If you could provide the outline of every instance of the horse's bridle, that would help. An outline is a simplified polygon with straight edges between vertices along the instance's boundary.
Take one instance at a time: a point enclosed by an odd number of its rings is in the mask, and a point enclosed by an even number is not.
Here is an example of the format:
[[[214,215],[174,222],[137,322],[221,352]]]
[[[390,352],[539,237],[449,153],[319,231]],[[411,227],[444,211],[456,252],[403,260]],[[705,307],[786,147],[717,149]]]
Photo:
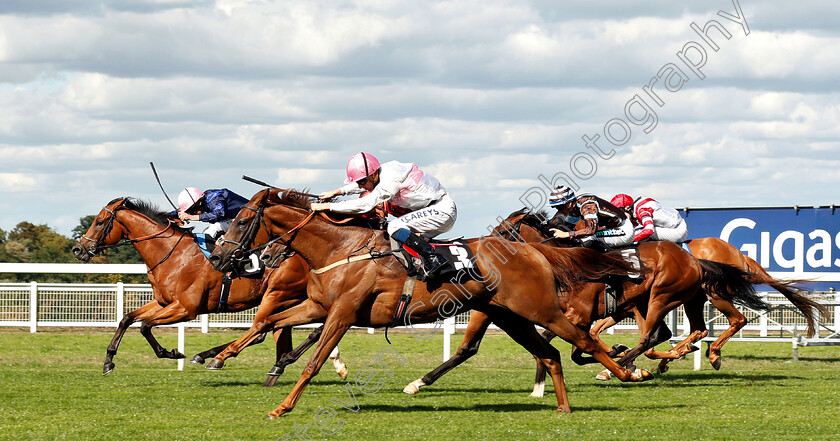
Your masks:
[[[261,252],[291,234],[293,236],[284,242],[284,248],[281,252],[283,258],[280,262],[292,256],[294,253],[291,249],[291,243],[296,237],[298,231],[316,215],[316,211],[310,211],[306,218],[293,228],[279,236],[272,238],[269,230],[264,218],[264,205],[260,204],[256,209],[247,205],[242,207],[254,212],[255,216],[252,220],[246,232],[239,241],[228,240],[224,235],[218,240],[222,243],[228,243],[236,245],[236,249],[231,254],[231,260],[238,261],[245,259],[250,255],[257,252]],[[252,243],[261,224],[270,238],[265,244],[251,248]]]
[[[124,205],[127,199],[124,198],[112,211],[107,206],[102,209],[111,215],[106,222],[106,224],[102,231],[101,240],[97,240],[84,235],[81,238],[91,242],[91,245],[87,247],[87,253],[92,257],[104,250],[109,248],[113,248],[136,243],[158,237],[171,228],[173,223],[171,219],[163,229],[153,234],[138,238],[132,239],[122,240],[116,243],[109,245],[100,245],[100,241],[107,237],[111,232],[115,220],[120,223],[127,232],[131,232],[128,226],[122,220],[117,217],[117,212],[121,209],[128,209]],[[172,250],[162,261],[155,265],[152,269],[156,268],[161,263],[170,257]]]

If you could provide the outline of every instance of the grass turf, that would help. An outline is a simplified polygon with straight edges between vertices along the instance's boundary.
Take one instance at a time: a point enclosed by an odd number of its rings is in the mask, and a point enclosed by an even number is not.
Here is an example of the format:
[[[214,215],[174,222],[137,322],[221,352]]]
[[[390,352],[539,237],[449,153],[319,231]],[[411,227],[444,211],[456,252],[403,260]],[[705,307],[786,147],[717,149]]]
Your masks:
[[[569,344],[554,341],[563,356],[572,414],[558,414],[550,379],[544,399],[529,398],[534,373],[532,357],[503,334],[487,334],[478,355],[414,397],[401,393],[403,386],[441,363],[441,335],[423,341],[407,333],[390,333],[393,348],[407,360],[403,365],[388,354],[382,357],[393,376],[373,358],[387,344],[381,331],[373,335],[353,329],[341,342],[342,358],[350,368],[349,387],[326,365],[305,391],[295,410],[276,421],[268,421],[264,416],[282,402],[301,373],[304,361],[289,367],[273,389],[261,385],[274,359],[272,343],[249,348],[220,371],[209,371],[187,362],[183,372],[176,371],[176,361],[157,359],[135,328],[128,332],[115,359],[116,369],[105,377],[100,373],[111,330],[44,330],[37,333],[0,328],[0,370],[4,384],[0,391],[0,440],[246,440],[311,439],[400,440],[471,439],[632,439],[840,439],[840,347],[800,347],[800,362],[792,363],[790,343],[731,343],[725,346],[722,371],[715,371],[704,361],[703,371],[693,372],[691,359],[674,361],[670,371],[647,383],[596,382],[593,378],[601,365],[576,366],[568,360]],[[187,357],[240,335],[239,330],[212,330],[209,334],[187,329]],[[166,349],[175,346],[175,329],[155,330]],[[627,334],[606,337],[609,344],[620,342],[633,346],[637,337]],[[365,394],[356,384],[361,372],[369,376]],[[653,369],[657,363],[641,358],[638,366]],[[296,331],[294,341],[299,343],[305,331]],[[458,333],[451,339],[455,347],[462,337]]]

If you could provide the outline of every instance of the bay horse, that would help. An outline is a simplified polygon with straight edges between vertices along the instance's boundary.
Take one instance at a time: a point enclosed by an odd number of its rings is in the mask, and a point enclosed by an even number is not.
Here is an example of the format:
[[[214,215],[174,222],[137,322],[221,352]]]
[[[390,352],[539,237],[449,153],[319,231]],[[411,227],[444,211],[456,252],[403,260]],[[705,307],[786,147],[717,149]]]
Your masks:
[[[194,241],[190,230],[180,227],[163,212],[144,201],[125,197],[115,199],[108,203],[93,220],[91,226],[72,249],[75,257],[82,261],[89,261],[92,256],[106,248],[130,243],[135,247],[149,269],[148,275],[153,291],[154,299],[123,317],[106,352],[103,374],[109,374],[114,368],[113,358],[126,331],[133,322],[142,321],[140,331],[153,349],[158,358],[179,359],[185,356],[175,349],[167,352],[152,335],[152,327],[189,321],[200,315],[217,311],[222,280],[222,274],[214,270],[207,259]],[[263,278],[235,278],[232,282],[225,312],[242,311],[261,304],[256,316],[269,315],[273,308],[287,308],[304,300],[310,267],[298,256],[292,256],[275,269],[267,269]],[[275,334],[278,363],[291,348],[291,327]],[[203,362],[203,358],[215,355],[230,343],[197,354],[193,362]],[[342,378],[346,378],[346,368],[336,356],[334,363]],[[265,293],[268,299],[266,311],[261,308]],[[276,378],[269,375],[266,385]],[[264,231],[254,233],[267,238]],[[259,343],[262,339],[253,339],[249,343]]]
[[[323,334],[299,380],[282,404],[269,414],[269,418],[276,418],[292,410],[310,381],[318,372],[332,349],[352,326],[379,327],[390,326],[406,279],[405,268],[389,254],[390,246],[382,231],[350,224],[338,225],[323,213],[317,214],[310,209],[311,198],[293,190],[266,189],[255,194],[239,213],[225,235],[225,241],[212,252],[211,261],[217,270],[226,271],[231,265],[232,257],[258,244],[251,233],[254,224],[261,223],[275,240],[281,241],[301,255],[312,268],[330,270],[311,274],[305,301],[275,316],[274,329],[324,320]],[[518,244],[513,254],[509,242],[495,238],[465,240],[466,245],[476,257],[471,274],[473,279],[458,283],[440,281],[416,284],[405,321],[412,324],[436,322],[443,312],[455,314],[468,309],[477,309],[488,315],[496,324],[547,366],[554,383],[558,412],[570,412],[559,352],[540,337],[533,325],[537,323],[589,353],[622,381],[643,381],[653,378],[648,371],[632,372],[620,366],[584,331],[569,322],[559,308],[560,297],[579,288],[578,276],[594,279],[610,275],[626,274],[632,266],[615,254],[603,254],[584,248],[564,249],[538,244]],[[349,259],[364,250],[369,250],[371,259]]]

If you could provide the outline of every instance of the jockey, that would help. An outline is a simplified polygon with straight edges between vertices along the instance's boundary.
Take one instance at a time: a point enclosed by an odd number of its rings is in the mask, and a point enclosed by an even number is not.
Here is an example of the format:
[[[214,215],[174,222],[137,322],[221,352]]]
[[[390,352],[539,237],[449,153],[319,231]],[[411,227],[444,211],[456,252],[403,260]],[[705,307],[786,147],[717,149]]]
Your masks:
[[[422,281],[432,275],[446,263],[445,259],[434,251],[433,247],[425,240],[452,229],[457,216],[456,205],[436,178],[420,170],[416,164],[393,161],[382,164],[371,154],[362,152],[352,156],[347,163],[346,170],[347,178],[343,187],[319,194],[320,199],[329,199],[340,195],[370,192],[360,198],[328,203],[312,203],[311,207],[313,211],[327,210],[346,213],[362,213],[370,211],[383,202],[388,202],[397,207],[407,209],[408,213],[398,217],[388,224],[387,231],[394,248],[404,247],[421,257],[422,263],[419,274],[414,274],[412,265],[408,265],[400,253],[394,254],[406,267],[411,275],[417,275]]]
[[[170,218],[179,218],[183,221],[199,221],[211,224],[203,232],[208,236],[216,239],[228,229],[241,208],[248,203],[247,199],[227,189],[210,189],[202,191],[194,187],[188,187],[181,191],[178,197],[178,211],[169,213]]]
[[[645,239],[669,241],[679,243],[684,242],[687,237],[687,224],[675,209],[664,205],[651,198],[642,198],[634,202],[633,198],[626,194],[618,194],[610,200],[613,205],[619,208],[623,208],[632,221],[639,229],[634,238],[637,243]]]
[[[557,217],[565,215],[564,222],[572,228],[583,218],[584,227],[579,230],[568,232],[557,229],[551,229],[555,238],[577,238],[586,246],[591,246],[597,243],[609,247],[619,247],[633,244],[633,227],[631,222],[627,220],[623,212],[608,202],[594,195],[584,194],[577,196],[571,188],[564,186],[558,186],[551,194],[549,198],[549,205],[558,210]]]

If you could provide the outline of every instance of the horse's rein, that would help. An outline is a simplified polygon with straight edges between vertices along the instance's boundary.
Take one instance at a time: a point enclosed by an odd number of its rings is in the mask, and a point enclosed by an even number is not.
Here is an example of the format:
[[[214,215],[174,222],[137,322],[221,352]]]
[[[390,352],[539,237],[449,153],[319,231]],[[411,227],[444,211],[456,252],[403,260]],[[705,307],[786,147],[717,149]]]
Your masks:
[[[161,230],[155,233],[145,236],[120,242],[110,245],[99,245],[99,241],[83,235],[82,238],[92,243],[93,247],[89,249],[89,253],[93,254],[99,249],[103,249],[114,248],[147,240],[161,236],[165,232],[171,227],[173,223],[172,220],[168,220],[167,225]],[[113,210],[106,207],[102,209],[111,214],[107,224],[103,230],[104,231],[103,235],[106,236],[110,231],[115,220],[121,224],[129,233],[130,231],[128,226],[117,217],[117,212],[122,206],[124,201]]]

